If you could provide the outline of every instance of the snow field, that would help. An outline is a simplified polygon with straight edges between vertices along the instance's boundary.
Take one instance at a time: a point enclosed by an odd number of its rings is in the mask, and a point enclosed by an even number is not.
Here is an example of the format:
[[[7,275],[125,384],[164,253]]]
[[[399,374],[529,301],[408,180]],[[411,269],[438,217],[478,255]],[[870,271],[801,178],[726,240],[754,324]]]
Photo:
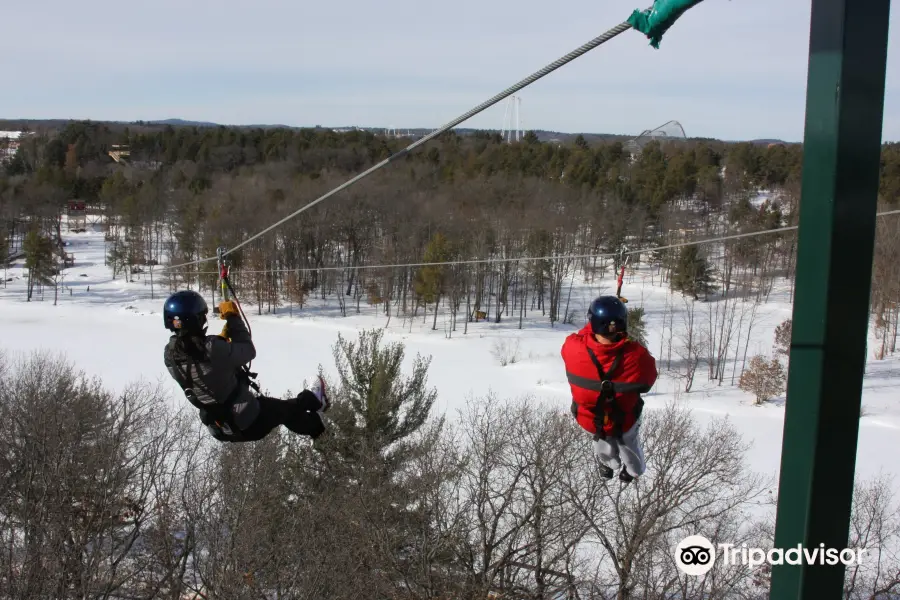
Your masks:
[[[140,379],[160,384],[169,391],[173,407],[186,401],[163,367],[163,348],[169,336],[162,323],[162,303],[169,293],[154,277],[153,299],[147,275],[127,283],[121,274],[114,280],[104,262],[104,238],[99,229],[82,233],[65,233],[66,251],[75,254],[75,267],[66,268],[56,307],[52,287],[26,303],[26,281],[21,259],[8,270],[6,287],[0,287],[0,329],[3,333],[1,350],[11,359],[17,354],[43,350],[62,354],[87,374],[99,376],[114,390]],[[595,294],[615,292],[615,278],[611,275],[589,286],[575,279],[568,307],[579,316],[573,326],[559,323],[551,329],[548,318],[530,310],[521,331],[517,313],[497,324],[489,322],[469,323],[465,336],[461,314],[457,330],[448,337],[449,314],[439,313],[437,330],[432,330],[433,312],[412,320],[392,316],[384,340],[404,342],[408,366],[418,353],[430,358],[429,383],[439,391],[435,411],[453,416],[469,396],[482,397],[491,392],[508,399],[529,395],[567,412],[571,400],[559,351],[566,335],[582,327],[581,317]],[[711,419],[726,416],[752,446],[746,458],[749,470],[778,479],[784,411],[784,397],[756,407],[751,396],[731,384],[732,363],[727,364],[725,383],[707,382],[707,367],[701,361],[691,393],[683,393],[681,379],[665,370],[665,322],[673,304],[676,339],[685,307],[680,294],[671,294],[647,266],[627,273],[623,291],[631,306],[644,306],[649,349],[657,359],[661,378],[645,398],[649,412],[676,400],[689,406],[702,427]],[[352,303],[345,318],[339,317],[337,301],[312,298],[303,310],[280,307],[275,315],[257,315],[257,307],[243,303],[259,352],[252,366],[265,390],[274,395],[299,391],[304,376],[316,372],[320,363],[328,374],[336,375],[332,349],[339,333],[353,340],[359,330],[385,327],[387,319],[378,308],[363,303],[358,316]],[[863,392],[863,406],[857,455],[857,475],[866,479],[883,472],[900,475],[900,464],[894,459],[900,450],[900,356],[875,361],[870,350]],[[787,290],[778,288],[757,311],[747,355],[772,353],[774,328],[792,314]],[[519,361],[502,367],[492,352],[497,342],[518,343]],[[709,304],[696,303],[697,320],[708,319]],[[222,322],[213,316],[209,332],[217,332]],[[738,360],[743,360],[745,322]],[[749,313],[749,303],[735,310]],[[895,489],[900,490],[900,478],[894,479]]]

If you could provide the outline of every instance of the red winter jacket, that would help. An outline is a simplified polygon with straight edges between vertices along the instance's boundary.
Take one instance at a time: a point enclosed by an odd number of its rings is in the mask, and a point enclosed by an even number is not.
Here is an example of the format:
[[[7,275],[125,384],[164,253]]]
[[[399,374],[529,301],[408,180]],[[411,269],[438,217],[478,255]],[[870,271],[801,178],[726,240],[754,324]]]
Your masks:
[[[658,375],[655,360],[648,350],[637,342],[627,339],[611,344],[601,344],[595,338],[589,324],[581,330],[568,336],[561,350],[573,398],[572,411],[579,425],[592,434],[597,434],[596,418],[604,422],[603,429],[607,435],[612,435],[614,424],[609,416],[596,416],[592,410],[596,405],[600,390],[600,375],[587,350],[592,350],[607,376],[615,384],[643,384],[633,387],[642,388],[640,392],[646,392],[655,382]],[[634,424],[638,415],[634,414],[639,401],[639,391],[616,392],[615,401],[624,412],[622,432],[628,431]],[[620,363],[613,373],[609,372],[620,349],[623,353]]]

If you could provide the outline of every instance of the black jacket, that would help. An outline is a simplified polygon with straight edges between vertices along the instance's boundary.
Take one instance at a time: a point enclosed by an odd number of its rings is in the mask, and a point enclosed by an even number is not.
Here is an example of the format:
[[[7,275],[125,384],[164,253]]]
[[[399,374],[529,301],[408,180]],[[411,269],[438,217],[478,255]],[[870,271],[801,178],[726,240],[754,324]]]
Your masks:
[[[215,419],[217,413],[224,410],[229,414],[231,422],[239,429],[245,430],[254,422],[260,411],[259,403],[246,378],[240,376],[240,368],[255,358],[256,350],[249,333],[239,315],[228,315],[226,323],[231,342],[217,335],[210,335],[200,338],[203,348],[191,348],[186,344],[179,343],[177,336],[173,335],[165,347],[164,360],[169,372],[195,406],[206,408]]]

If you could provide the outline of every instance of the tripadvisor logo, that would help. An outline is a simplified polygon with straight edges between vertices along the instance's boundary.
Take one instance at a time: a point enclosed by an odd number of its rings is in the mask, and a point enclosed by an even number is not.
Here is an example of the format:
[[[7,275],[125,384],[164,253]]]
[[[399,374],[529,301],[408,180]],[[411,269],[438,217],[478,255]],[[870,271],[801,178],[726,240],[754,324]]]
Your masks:
[[[688,575],[699,576],[706,574],[714,565],[716,557],[715,549],[712,543],[704,536],[693,535],[686,538],[677,545],[675,552],[676,563],[680,570]]]
[[[767,551],[760,548],[750,548],[745,545],[738,547],[730,543],[721,543],[717,545],[721,551],[724,564],[729,565],[743,564],[753,568],[766,563],[770,565],[780,565],[784,564],[795,565],[805,564],[834,565],[841,563],[848,566],[861,564],[866,548],[854,549],[847,548],[843,549],[825,548],[824,543],[811,549],[799,545],[786,549],[775,548]],[[706,574],[716,564],[716,546],[703,536],[693,535],[681,541],[676,547],[674,553],[677,565],[681,571],[688,575],[699,576]]]

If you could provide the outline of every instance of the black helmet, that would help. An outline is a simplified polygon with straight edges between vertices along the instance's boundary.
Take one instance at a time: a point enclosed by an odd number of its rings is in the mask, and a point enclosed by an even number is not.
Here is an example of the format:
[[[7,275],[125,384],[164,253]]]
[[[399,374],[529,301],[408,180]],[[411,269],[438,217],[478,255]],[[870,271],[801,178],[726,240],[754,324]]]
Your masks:
[[[177,292],[169,297],[164,304],[164,323],[166,328],[176,333],[191,334],[198,334],[205,331],[207,324],[208,307],[203,297],[195,291],[186,290]]]
[[[624,334],[627,330],[627,323],[628,311],[624,304],[615,296],[601,296],[592,301],[589,309],[588,316],[592,330],[596,334],[606,335]]]

